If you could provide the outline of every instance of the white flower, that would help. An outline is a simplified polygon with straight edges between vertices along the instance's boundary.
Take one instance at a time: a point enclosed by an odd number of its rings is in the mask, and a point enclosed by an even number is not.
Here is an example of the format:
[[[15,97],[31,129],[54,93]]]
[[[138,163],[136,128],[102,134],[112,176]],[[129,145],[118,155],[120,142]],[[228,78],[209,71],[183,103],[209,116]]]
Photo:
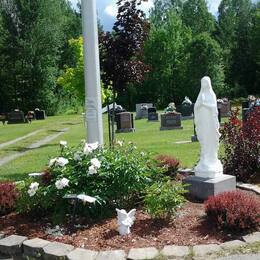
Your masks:
[[[63,147],[67,147],[67,141],[62,141],[61,139],[60,144],[60,146]]]
[[[86,155],[97,149],[99,145],[98,146],[98,142],[94,142],[96,143],[86,143],[83,149],[84,154],[86,154]]]
[[[30,197],[32,197],[36,194],[36,190],[30,190],[30,189],[27,191]]]
[[[29,195],[31,197],[35,195],[37,190],[38,190],[39,184],[38,182],[35,182],[31,183],[27,192]]]
[[[92,165],[88,167],[90,168],[88,169],[89,171],[87,172],[91,175],[96,174],[94,173],[98,173],[97,172],[96,168]]]
[[[49,163],[49,167],[53,166],[55,163],[57,159],[58,158],[54,158],[50,160]]]
[[[93,158],[92,160],[91,158],[91,164],[97,169],[99,169],[101,167],[101,163],[97,158]]]
[[[74,156],[74,160],[77,161],[81,161],[82,159],[79,153],[75,153]]]
[[[141,151],[143,152],[140,152],[141,157],[142,156],[145,156],[145,152]]]
[[[68,159],[67,159],[63,157],[58,157],[56,160],[57,165],[63,167],[67,164],[69,163]]]
[[[93,149],[91,150],[96,150],[97,149],[99,145],[98,142],[94,142],[96,143],[90,143],[89,146]]]
[[[81,194],[76,197],[81,200],[85,203],[87,202],[89,203],[93,203],[97,200],[95,199],[97,198],[93,197],[87,195]]]
[[[38,182],[34,182],[30,184],[29,189],[37,190],[39,186],[39,183]]]
[[[123,146],[123,141],[118,140],[117,143],[119,146]]]
[[[66,178],[62,178],[62,179],[56,181],[55,184],[56,188],[59,189],[59,190],[64,188],[64,187],[68,186],[69,182],[70,181]]]
[[[133,146],[133,149],[137,149],[137,147],[135,146]]]

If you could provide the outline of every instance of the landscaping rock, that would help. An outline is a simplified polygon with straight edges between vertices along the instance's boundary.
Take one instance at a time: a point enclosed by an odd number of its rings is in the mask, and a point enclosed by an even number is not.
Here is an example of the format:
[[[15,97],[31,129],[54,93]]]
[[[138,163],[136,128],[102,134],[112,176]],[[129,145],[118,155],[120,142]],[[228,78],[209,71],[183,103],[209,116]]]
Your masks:
[[[24,236],[12,235],[10,236],[9,236],[0,240],[0,252],[4,254],[11,255],[11,256],[21,254],[22,252],[22,245],[25,240],[27,240],[27,237]]]
[[[250,243],[259,242],[260,240],[260,232],[256,232],[254,233],[249,235],[243,236],[243,238],[246,243]]]
[[[218,258],[218,260],[259,260],[260,258],[260,254],[241,254],[237,255],[232,255],[224,257]]]
[[[43,248],[49,244],[51,242],[42,239],[36,238],[35,239],[27,240],[23,243],[24,254],[27,258],[27,256],[32,257],[38,258],[42,256],[44,253],[44,252]]]
[[[57,242],[53,242],[51,243],[50,243],[46,246],[43,248],[44,252],[44,259],[47,260],[64,260],[66,259],[66,255],[74,249],[75,248],[71,245],[69,245]]]
[[[246,243],[240,240],[232,240],[234,241],[229,241],[221,244],[221,246],[220,244],[221,248],[226,249],[228,249],[241,246],[245,245]]]
[[[113,251],[103,251],[99,252],[99,253],[96,258],[95,260],[124,260],[126,259],[126,255],[125,251],[121,250],[115,250]]]
[[[0,239],[4,238],[5,236],[5,234],[1,233],[0,234]]]
[[[219,245],[215,244],[209,244],[207,245],[197,245],[193,247],[193,252],[195,256],[204,256],[208,254],[214,253],[222,249],[221,248]]]
[[[72,251],[67,255],[67,259],[70,260],[84,260],[82,259],[90,260],[94,260],[98,254],[98,252],[84,249],[80,248],[78,248]]]
[[[189,255],[189,247],[187,246],[172,246],[168,245],[170,246],[164,246],[164,247],[161,252],[161,254],[169,258],[184,257],[188,255]]]
[[[159,255],[159,251],[155,248],[154,247],[151,247],[147,248],[134,248],[130,250],[127,258],[133,260],[137,260],[152,259],[158,256]]]

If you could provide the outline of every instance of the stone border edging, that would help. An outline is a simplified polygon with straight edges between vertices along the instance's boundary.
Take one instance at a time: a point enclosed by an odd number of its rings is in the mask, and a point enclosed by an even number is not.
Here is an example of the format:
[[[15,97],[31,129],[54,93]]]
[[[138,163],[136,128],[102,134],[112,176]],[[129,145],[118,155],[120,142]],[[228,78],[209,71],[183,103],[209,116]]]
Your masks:
[[[99,251],[95,251],[79,248],[75,248],[71,245],[55,242],[50,242],[39,238],[29,239],[23,236],[13,235],[6,237],[2,234],[0,234],[0,259],[3,257],[17,259],[24,259],[22,258],[33,260],[33,259],[56,260],[124,260],[128,259],[135,260],[154,259],[157,257],[177,258],[200,257],[220,252],[224,250],[232,249],[257,242],[260,242],[260,232],[256,232],[242,237],[243,240],[236,240],[225,242],[219,245],[213,244],[190,246],[180,246],[170,245],[164,246],[162,250],[159,250],[154,247],[142,248],[131,248],[128,254],[123,250]]]
[[[237,186],[238,188],[254,192],[259,195],[260,195],[260,187],[259,187],[256,185],[250,184],[239,182],[237,182]]]

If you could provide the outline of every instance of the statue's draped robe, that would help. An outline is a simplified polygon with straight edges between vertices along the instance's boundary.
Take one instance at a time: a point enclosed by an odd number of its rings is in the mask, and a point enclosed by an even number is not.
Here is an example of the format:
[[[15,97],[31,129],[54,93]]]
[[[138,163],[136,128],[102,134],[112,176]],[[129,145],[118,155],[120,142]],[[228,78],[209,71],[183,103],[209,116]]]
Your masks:
[[[200,143],[201,149],[200,160],[198,164],[195,168],[195,175],[202,177],[215,177],[223,172],[223,168],[220,161],[218,159],[219,137],[220,137],[219,130],[217,103],[216,96],[212,89],[209,77],[204,77],[202,80],[202,84],[200,93],[195,104],[194,111],[196,130],[197,136]]]

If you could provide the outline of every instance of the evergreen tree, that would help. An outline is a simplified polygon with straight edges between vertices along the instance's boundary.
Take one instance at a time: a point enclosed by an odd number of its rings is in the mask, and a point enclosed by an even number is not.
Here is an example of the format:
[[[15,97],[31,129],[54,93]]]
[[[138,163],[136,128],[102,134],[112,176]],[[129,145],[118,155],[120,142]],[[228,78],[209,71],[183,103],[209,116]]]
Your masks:
[[[164,22],[161,26],[152,26],[149,38],[145,46],[145,61],[151,68],[151,70],[147,77],[143,87],[138,94],[139,98],[145,100],[149,97],[151,102],[156,103],[160,106],[165,106],[170,102],[175,102],[180,103],[184,97],[189,91],[184,89],[184,83],[186,75],[186,62],[187,58],[186,53],[186,47],[190,40],[190,32],[182,23],[180,16],[174,11],[169,11]]]
[[[247,94],[250,87],[253,83],[251,80],[252,71],[250,57],[250,50],[249,35],[252,22],[252,4],[250,0],[222,0],[219,7],[219,16],[218,23],[217,38],[223,50],[226,83],[229,85],[229,94],[232,96],[242,96]]]
[[[64,43],[66,40],[67,27],[69,23],[66,14],[67,2],[63,0],[2,0],[1,5],[2,29],[5,33],[2,47],[0,51],[4,66],[2,67],[1,82],[8,99],[1,103],[1,109],[10,110],[14,108],[19,108],[25,110],[30,110],[39,107],[46,109],[50,113],[54,113],[56,108],[57,100],[56,78],[62,65],[61,58],[64,53]]]
[[[224,76],[222,60],[221,49],[217,41],[211,38],[208,33],[203,33],[194,37],[188,48],[189,52],[189,58],[187,72],[187,88],[189,89],[191,97],[194,101],[199,92],[200,88],[200,81],[203,76],[209,76],[212,80],[212,84],[217,95],[221,96],[225,93],[224,82]]]
[[[188,0],[183,4],[182,17],[183,24],[191,28],[194,35],[205,32],[212,33],[214,29],[215,25],[215,21],[213,16],[208,10],[207,4],[205,0]]]

